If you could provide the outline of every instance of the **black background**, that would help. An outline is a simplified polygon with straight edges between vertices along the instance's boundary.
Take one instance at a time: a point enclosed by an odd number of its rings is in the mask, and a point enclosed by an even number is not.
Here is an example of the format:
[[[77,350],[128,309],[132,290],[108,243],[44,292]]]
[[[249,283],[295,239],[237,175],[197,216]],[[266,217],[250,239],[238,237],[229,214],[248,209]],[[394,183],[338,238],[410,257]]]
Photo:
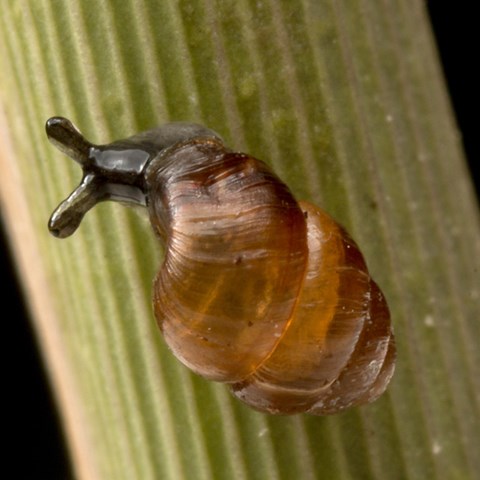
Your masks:
[[[5,472],[15,472],[15,478],[62,479],[72,478],[67,455],[55,408],[27,316],[5,239],[1,234],[0,269],[3,279],[4,314],[7,319],[4,323],[7,327],[3,350],[9,357],[4,359],[5,382],[3,386],[3,398],[7,401],[2,410],[4,415],[3,423],[6,427],[4,439],[7,445]],[[474,21],[477,16],[475,2],[463,2],[463,10],[458,9],[459,2],[453,7],[451,2],[431,1],[428,5],[452,101],[457,117],[458,126],[462,132],[465,151],[471,167],[478,156],[478,142],[474,137],[474,109],[478,109],[475,87],[479,85],[478,75],[473,66],[477,63],[478,47]],[[478,188],[479,179],[478,172],[472,172],[474,180]]]

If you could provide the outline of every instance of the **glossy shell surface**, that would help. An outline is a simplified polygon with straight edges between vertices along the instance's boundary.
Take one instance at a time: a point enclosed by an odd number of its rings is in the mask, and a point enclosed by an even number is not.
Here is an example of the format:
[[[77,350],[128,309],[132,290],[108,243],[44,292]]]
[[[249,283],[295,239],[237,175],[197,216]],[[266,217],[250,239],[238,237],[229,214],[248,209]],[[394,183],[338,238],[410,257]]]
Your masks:
[[[200,140],[179,145],[167,152],[168,162],[159,159],[160,169],[151,166],[148,179],[154,199],[149,205],[151,221],[167,244],[165,261],[155,281],[154,308],[158,322],[168,344],[177,357],[196,373],[213,380],[231,383],[232,390],[236,396],[256,409],[273,413],[292,413],[306,411],[316,414],[334,413],[350,406],[374,400],[383,392],[393,372],[395,352],[388,308],[380,289],[370,277],[364,260],[356,244],[334,220],[319,208],[306,202],[297,202],[286,187],[264,163],[246,155],[229,152],[218,141]]]

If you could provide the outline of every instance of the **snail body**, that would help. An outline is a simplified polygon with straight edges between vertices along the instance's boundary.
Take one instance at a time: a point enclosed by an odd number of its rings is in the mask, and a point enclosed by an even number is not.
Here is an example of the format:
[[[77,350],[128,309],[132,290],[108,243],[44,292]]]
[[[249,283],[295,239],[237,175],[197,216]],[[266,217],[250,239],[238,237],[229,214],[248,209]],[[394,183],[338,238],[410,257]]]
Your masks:
[[[73,233],[88,210],[100,201],[111,199],[146,206],[153,229],[165,248],[165,259],[154,281],[153,302],[155,316],[166,342],[177,358],[195,372],[208,379],[229,384],[234,395],[255,409],[268,413],[289,414],[303,412],[319,415],[337,413],[349,407],[373,401],[384,392],[394,370],[395,348],[388,307],[382,293],[370,276],[363,257],[354,241],[327,213],[308,202],[297,202],[288,188],[265,163],[248,155],[229,151],[215,132],[195,124],[172,123],[107,145],[94,145],[86,141],[67,119],[55,117],[46,122],[47,135],[54,144],[82,165],[84,173],[81,184],[54,212],[49,223],[50,232],[62,238]]]

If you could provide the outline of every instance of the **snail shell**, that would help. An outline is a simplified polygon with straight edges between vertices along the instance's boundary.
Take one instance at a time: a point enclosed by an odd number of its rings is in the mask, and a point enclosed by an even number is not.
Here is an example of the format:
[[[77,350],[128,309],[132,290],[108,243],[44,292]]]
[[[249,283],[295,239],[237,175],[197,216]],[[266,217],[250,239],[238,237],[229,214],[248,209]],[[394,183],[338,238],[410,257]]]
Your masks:
[[[59,206],[50,219],[49,227],[54,236],[65,237],[74,232],[86,212],[99,201],[110,199],[147,206],[153,229],[166,248],[165,259],[154,283],[153,303],[156,319],[166,341],[176,357],[196,373],[211,380],[228,383],[234,395],[255,409],[268,413],[289,414],[303,412],[319,415],[336,413],[352,406],[371,402],[383,393],[393,374],[396,353],[389,312],[384,296],[369,274],[364,259],[357,246],[341,226],[322,210],[307,202],[297,202],[286,185],[263,162],[245,154],[229,151],[215,132],[195,124],[173,123],[106,145],[94,145],[86,141],[67,119],[55,117],[47,122],[47,135],[55,145],[82,165],[84,175],[79,187]]]

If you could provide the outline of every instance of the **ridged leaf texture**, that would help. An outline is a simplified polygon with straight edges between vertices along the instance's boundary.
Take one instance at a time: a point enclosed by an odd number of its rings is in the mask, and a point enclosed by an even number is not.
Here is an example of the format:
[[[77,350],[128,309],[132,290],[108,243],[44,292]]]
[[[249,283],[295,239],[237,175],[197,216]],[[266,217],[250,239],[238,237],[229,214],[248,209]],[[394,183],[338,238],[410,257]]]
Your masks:
[[[161,0],[87,0],[81,1],[5,0],[0,17],[1,173],[2,208],[64,424],[77,477],[89,479],[383,479],[474,479],[480,471],[480,377],[477,370],[480,363],[480,239],[479,216],[423,3],[415,0]],[[224,387],[194,376],[166,350],[151,311],[151,283],[162,257],[144,213],[105,203],[89,214],[74,237],[61,241],[49,236],[45,224],[53,208],[80,181],[80,168],[49,145],[44,132],[44,120],[53,115],[67,116],[94,142],[108,142],[171,120],[197,121],[219,132],[231,147],[268,161],[299,197],[318,203],[348,228],[364,252],[370,270],[389,300],[397,339],[398,363],[395,377],[386,394],[377,403],[333,417],[275,417],[256,413],[232,398]]]

